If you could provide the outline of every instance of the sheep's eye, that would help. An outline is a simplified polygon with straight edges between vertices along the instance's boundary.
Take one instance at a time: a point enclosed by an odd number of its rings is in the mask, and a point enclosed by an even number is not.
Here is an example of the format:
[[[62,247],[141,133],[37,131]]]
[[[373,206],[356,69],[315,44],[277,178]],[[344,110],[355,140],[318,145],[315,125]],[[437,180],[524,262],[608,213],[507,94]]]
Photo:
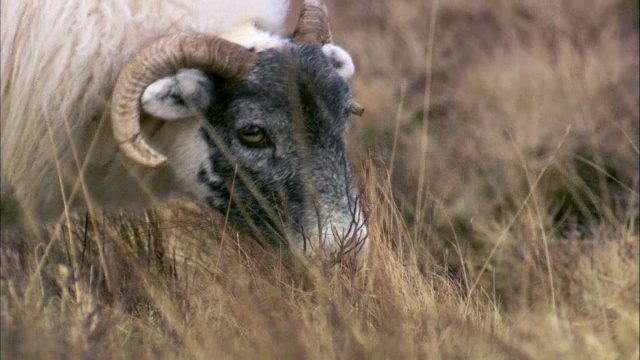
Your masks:
[[[264,146],[268,144],[268,139],[263,129],[257,126],[248,126],[243,128],[238,131],[238,135],[240,139],[245,145],[252,146]]]

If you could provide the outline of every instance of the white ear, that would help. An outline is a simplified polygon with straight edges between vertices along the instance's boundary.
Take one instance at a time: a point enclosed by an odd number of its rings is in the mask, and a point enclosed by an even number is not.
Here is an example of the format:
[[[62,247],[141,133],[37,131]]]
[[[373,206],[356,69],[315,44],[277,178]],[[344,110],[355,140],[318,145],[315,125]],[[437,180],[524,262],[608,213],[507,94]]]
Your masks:
[[[331,61],[339,75],[345,79],[349,79],[355,72],[355,66],[351,57],[346,50],[338,46],[331,44],[326,44],[321,47],[323,52]]]
[[[177,120],[191,117],[207,107],[211,100],[213,84],[203,71],[192,69],[181,69],[174,75],[156,81],[147,87],[142,96],[141,102],[143,110],[155,117],[166,120]]]

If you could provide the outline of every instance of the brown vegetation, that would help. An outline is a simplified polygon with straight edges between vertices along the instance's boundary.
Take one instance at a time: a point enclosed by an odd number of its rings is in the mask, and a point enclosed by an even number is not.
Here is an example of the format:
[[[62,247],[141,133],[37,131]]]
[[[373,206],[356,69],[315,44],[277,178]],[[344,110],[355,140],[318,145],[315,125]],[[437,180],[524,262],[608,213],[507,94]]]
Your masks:
[[[353,83],[358,100],[367,109],[364,118],[355,118],[349,134],[351,152],[368,212],[372,249],[371,260],[360,270],[348,264],[327,268],[262,247],[241,235],[222,218],[192,204],[173,204],[144,214],[112,213],[89,219],[82,216],[65,221],[42,237],[3,234],[0,261],[2,358],[225,358],[366,359],[373,358],[638,359],[639,351],[638,133],[639,129],[638,2],[626,0],[460,1],[345,1],[329,0],[335,41],[351,51],[358,69]]]

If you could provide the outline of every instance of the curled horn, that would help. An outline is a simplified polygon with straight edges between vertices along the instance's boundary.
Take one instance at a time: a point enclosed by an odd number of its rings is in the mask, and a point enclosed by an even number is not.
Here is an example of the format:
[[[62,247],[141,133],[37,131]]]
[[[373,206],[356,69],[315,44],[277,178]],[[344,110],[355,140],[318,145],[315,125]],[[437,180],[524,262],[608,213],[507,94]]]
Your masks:
[[[332,42],[332,37],[329,25],[326,9],[319,1],[311,1],[307,0],[301,14],[295,31],[293,37],[295,42],[300,44],[303,43],[321,46]]]
[[[326,10],[319,0],[307,0],[299,20],[293,36],[295,42],[301,44],[310,44],[320,46],[333,42]],[[348,106],[349,111],[356,116],[362,116],[364,112],[364,108],[354,100],[351,100]]]
[[[196,68],[217,74],[230,81],[238,81],[245,77],[253,68],[257,61],[257,55],[241,46],[212,35],[196,34],[176,34],[161,38],[141,50],[131,63],[125,66],[118,78],[112,96],[112,110],[111,118],[114,137],[123,153],[138,164],[149,167],[158,167],[166,162],[167,158],[147,144],[141,133],[140,118],[140,99],[146,87],[158,79],[168,76],[182,68]]]

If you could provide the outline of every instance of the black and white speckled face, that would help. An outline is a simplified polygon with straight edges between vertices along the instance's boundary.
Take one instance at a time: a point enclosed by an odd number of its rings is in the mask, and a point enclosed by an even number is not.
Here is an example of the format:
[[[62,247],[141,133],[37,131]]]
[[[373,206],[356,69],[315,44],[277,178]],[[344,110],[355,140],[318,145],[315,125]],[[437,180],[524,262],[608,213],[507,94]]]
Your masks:
[[[204,119],[200,135],[208,150],[208,156],[194,176],[204,195],[204,200],[212,207],[227,215],[244,229],[273,243],[291,238],[309,254],[319,248],[334,250],[345,241],[355,241],[362,245],[367,234],[357,197],[354,191],[343,138],[350,114],[351,89],[345,78],[353,74],[353,64],[345,51],[332,45],[321,48],[316,46],[288,44],[279,48],[259,52],[259,62],[249,76],[239,83],[230,83],[213,74],[206,74],[196,70],[186,70],[173,77],[162,79],[150,87],[143,97],[143,106],[150,113],[175,119],[190,114],[193,110],[187,104],[197,108]]]

